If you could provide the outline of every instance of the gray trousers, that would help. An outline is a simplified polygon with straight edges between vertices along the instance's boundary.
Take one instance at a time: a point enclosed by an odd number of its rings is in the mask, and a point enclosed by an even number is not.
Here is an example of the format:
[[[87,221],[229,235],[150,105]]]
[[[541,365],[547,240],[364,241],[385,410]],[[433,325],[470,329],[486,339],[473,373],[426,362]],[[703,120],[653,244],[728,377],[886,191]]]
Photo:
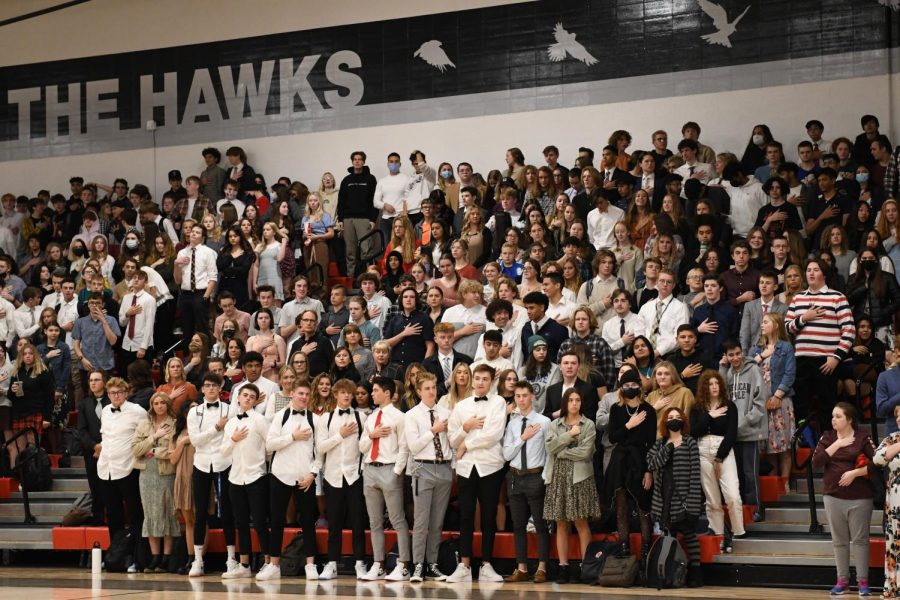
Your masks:
[[[510,470],[507,474],[508,497],[514,535],[515,550],[517,563],[522,564],[526,563],[528,546],[527,527],[529,516],[533,517],[538,541],[538,559],[542,562],[549,561],[550,545],[550,536],[548,528],[543,518],[545,493],[545,485],[540,473],[520,476],[516,476]]]
[[[760,510],[759,503],[759,441],[736,441],[733,448],[738,470],[742,504],[755,506],[756,510]]]
[[[399,558],[401,562],[408,563],[410,559],[410,544],[409,529],[405,515],[403,496],[403,476],[394,474],[394,464],[381,466],[366,465],[363,474],[363,491],[369,519],[374,562],[384,563],[385,556],[384,513],[386,504],[390,521],[397,534]]]
[[[857,580],[868,579],[870,522],[873,509],[873,498],[854,500],[847,500],[839,499],[829,495],[824,495],[824,506],[830,527],[838,578],[850,579],[850,543],[853,547],[853,558],[856,570]]]
[[[412,477],[415,528],[412,537],[413,563],[436,563],[438,558],[438,549],[441,539],[445,514],[449,503],[453,474],[449,463],[443,464],[431,464],[415,462]]]
[[[370,221],[365,218],[347,218],[343,220],[344,227],[343,234],[346,247],[347,273],[349,277],[355,278],[356,274],[357,250],[358,241],[370,231],[369,226]],[[371,247],[371,241],[363,244],[362,251],[367,254]]]

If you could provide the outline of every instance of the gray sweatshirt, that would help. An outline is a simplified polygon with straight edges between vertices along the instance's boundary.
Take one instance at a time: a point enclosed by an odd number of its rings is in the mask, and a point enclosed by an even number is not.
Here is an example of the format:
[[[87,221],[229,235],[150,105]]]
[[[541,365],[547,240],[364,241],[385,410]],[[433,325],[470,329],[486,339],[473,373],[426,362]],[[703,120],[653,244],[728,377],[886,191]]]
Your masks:
[[[720,366],[720,373],[724,377],[730,398],[738,408],[738,430],[737,439],[742,442],[763,440],[768,437],[768,423],[765,405],[767,392],[762,389],[764,384],[761,369],[752,359],[745,358],[742,367],[737,371],[729,365],[726,367]]]

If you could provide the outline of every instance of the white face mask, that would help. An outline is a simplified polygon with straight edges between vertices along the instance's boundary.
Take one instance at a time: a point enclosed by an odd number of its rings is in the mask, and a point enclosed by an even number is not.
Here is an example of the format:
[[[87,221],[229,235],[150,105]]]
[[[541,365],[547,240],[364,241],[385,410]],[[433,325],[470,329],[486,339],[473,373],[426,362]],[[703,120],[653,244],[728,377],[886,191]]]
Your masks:
[[[754,134],[752,137],[752,141],[755,145],[760,146],[764,143],[765,139],[763,135],[759,134]]]

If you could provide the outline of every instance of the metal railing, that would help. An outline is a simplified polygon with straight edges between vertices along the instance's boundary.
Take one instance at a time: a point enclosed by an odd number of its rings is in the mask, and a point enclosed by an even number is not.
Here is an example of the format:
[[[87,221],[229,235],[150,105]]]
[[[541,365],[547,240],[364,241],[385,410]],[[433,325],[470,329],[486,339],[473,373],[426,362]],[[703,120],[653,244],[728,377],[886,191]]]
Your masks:
[[[361,272],[367,266],[374,263],[379,257],[383,256],[386,249],[386,243],[384,233],[376,227],[358,240],[357,247],[357,263],[356,268],[357,272]],[[370,251],[364,255],[362,251],[363,246],[373,238],[377,238],[377,243],[371,243]],[[358,273],[348,274],[349,276],[355,278]]]
[[[863,407],[863,402],[862,385],[869,382],[863,379],[871,372],[877,373],[877,369],[875,364],[869,364],[866,369],[855,378],[856,391],[855,404],[861,417],[865,415],[865,410],[869,409],[870,413],[869,415],[870,435],[873,441],[877,444],[879,439],[878,434],[878,423],[877,408],[874,396],[874,385],[871,385],[872,388],[867,396],[870,401]]]
[[[798,471],[805,470],[810,518],[809,534],[821,534],[824,530],[818,520],[812,464],[812,458],[819,438],[818,423],[814,421],[801,420],[797,425],[796,431],[791,442],[791,460],[793,468]],[[808,456],[801,465],[797,460],[797,451],[802,440],[812,450]]]
[[[17,464],[10,465],[11,471],[18,471],[18,480],[22,493],[25,513],[24,524],[31,524],[36,523],[36,519],[31,512],[27,486],[24,473],[25,465],[28,460],[33,460],[39,455],[35,454],[23,461],[17,460]],[[3,443],[2,450],[8,457],[8,447],[15,442],[20,454],[23,449],[19,449],[18,438],[22,437],[31,432],[34,436],[35,444],[40,444],[37,430],[32,427],[28,427],[17,433]]]

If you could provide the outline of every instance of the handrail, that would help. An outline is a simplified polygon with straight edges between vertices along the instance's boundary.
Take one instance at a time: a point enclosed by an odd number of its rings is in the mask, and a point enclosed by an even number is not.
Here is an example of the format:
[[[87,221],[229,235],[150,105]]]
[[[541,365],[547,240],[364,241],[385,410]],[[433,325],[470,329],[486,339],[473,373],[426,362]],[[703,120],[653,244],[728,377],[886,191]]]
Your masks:
[[[862,416],[864,411],[861,404],[862,398],[861,390],[864,377],[871,371],[877,372],[876,364],[868,364],[866,369],[855,379],[856,389],[856,406]],[[877,407],[874,398],[871,401],[871,406],[869,422],[871,431],[870,435],[873,441],[877,442],[879,438],[877,433],[878,427]]]
[[[357,261],[357,270],[359,270],[359,265],[367,264],[385,253],[386,243],[384,233],[376,227],[360,238],[357,243],[357,256],[359,257]],[[374,237],[378,237],[379,244],[371,244],[371,249],[369,253],[365,255],[362,254],[362,248],[364,243]],[[355,278],[356,273],[348,275]]]
[[[18,469],[19,473],[19,482],[22,493],[25,512],[24,524],[32,524],[36,522],[36,518],[31,514],[27,487],[24,475],[24,468],[25,460],[16,465],[11,465],[11,470]],[[33,433],[35,438],[36,445],[39,438],[37,430],[33,427],[27,427],[14,435],[2,444],[2,451],[8,454],[8,448],[10,444],[29,432]],[[28,460],[32,460],[37,456],[35,455]],[[16,446],[18,450],[18,442]]]
[[[815,534],[819,534],[823,533],[823,527],[818,521],[812,465],[811,465],[813,453],[811,452],[802,465],[797,462],[797,451],[800,442],[803,438],[805,428],[808,427],[814,430],[813,425],[814,422],[808,422],[804,419],[797,423],[797,427],[791,441],[791,461],[794,469],[806,471],[808,501],[810,514],[810,522],[809,533]],[[811,450],[815,451],[815,445]]]

